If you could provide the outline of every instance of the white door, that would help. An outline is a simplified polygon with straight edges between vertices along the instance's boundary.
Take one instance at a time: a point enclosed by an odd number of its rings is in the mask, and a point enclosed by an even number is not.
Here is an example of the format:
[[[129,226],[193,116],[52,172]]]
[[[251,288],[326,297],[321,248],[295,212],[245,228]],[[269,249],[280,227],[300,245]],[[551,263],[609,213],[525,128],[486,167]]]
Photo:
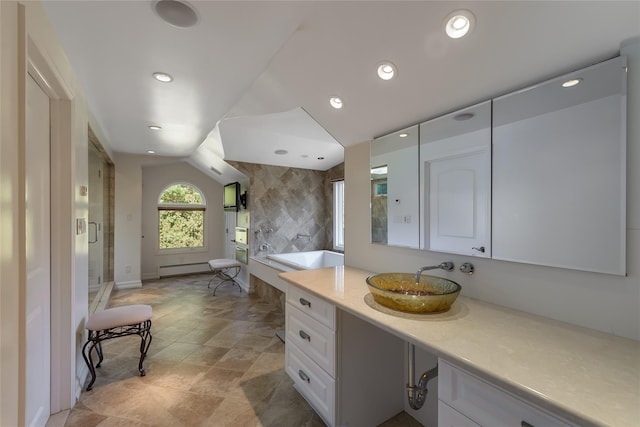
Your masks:
[[[429,207],[430,243],[429,250],[458,253],[486,257],[490,256],[490,171],[488,158],[490,154],[489,149],[435,160],[431,162],[428,168],[430,175]]]
[[[103,219],[103,161],[102,157],[93,144],[89,143],[89,187],[88,191],[89,203],[88,239],[89,243],[89,292],[96,292],[99,288],[102,281],[103,273],[103,263],[104,243],[102,227]]]
[[[27,276],[26,293],[26,426],[44,426],[50,414],[50,254],[50,119],[49,97],[29,75],[27,79],[26,138],[25,152],[26,162],[25,172],[26,240],[26,270]]]
[[[236,225],[236,211],[225,211],[225,258],[231,259],[235,259],[236,257],[235,229]]]

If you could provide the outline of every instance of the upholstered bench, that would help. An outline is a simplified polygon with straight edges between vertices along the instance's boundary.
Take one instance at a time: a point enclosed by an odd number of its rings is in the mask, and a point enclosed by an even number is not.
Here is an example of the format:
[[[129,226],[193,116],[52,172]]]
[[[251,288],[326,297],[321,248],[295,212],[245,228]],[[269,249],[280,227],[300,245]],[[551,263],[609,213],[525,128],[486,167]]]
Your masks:
[[[238,286],[240,293],[242,290],[240,286],[235,280],[235,278],[239,273],[241,268],[241,264],[239,261],[232,259],[216,259],[208,261],[209,267],[214,275],[209,281],[208,288],[211,286],[211,282],[215,279],[220,279],[220,282],[215,286],[213,294],[215,296],[217,288],[226,283],[231,283]]]
[[[95,368],[99,368],[104,358],[102,347],[102,342],[109,339],[138,334],[141,338],[140,349],[140,356],[138,369],[141,376],[145,375],[143,363],[152,339],[151,330],[152,307],[148,305],[130,305],[103,310],[90,316],[85,327],[89,332],[87,341],[83,347],[82,352],[92,377],[87,387],[87,391],[91,390],[96,378]],[[99,358],[97,365],[93,366],[92,350],[95,348]]]

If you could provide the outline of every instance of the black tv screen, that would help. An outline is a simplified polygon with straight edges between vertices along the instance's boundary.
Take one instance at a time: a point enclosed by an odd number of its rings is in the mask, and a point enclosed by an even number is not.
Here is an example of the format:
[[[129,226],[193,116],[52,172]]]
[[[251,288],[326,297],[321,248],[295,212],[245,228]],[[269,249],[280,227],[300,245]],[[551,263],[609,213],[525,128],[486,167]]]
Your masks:
[[[240,185],[237,181],[224,186],[224,209],[231,210],[239,210],[239,201]]]

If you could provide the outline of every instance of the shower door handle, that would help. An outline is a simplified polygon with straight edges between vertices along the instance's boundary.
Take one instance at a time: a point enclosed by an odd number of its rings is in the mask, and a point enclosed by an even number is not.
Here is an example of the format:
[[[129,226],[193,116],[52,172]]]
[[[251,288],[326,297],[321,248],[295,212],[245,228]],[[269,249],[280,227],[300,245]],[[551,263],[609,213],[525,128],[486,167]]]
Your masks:
[[[95,240],[91,240],[91,237],[89,237],[89,239],[88,243],[97,243],[98,239],[98,227],[96,222],[90,222],[88,223],[89,227],[93,226],[94,228],[94,232]],[[91,232],[90,234],[91,229],[89,229],[89,236],[91,236]]]

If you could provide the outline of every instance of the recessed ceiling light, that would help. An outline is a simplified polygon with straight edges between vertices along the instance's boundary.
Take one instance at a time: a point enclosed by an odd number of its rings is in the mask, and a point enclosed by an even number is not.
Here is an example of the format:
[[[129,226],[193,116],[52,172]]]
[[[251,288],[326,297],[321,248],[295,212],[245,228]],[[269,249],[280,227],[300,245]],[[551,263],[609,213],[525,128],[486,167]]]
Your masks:
[[[155,154],[155,151],[153,150],[147,150],[146,152],[149,154]]]
[[[573,87],[581,83],[584,80],[581,78],[574,78],[576,79],[571,79],[566,81],[562,83],[562,87],[567,88]]]
[[[445,31],[448,36],[455,39],[463,37],[471,32],[475,26],[475,17],[469,10],[456,10],[448,15],[445,19]]]
[[[152,125],[147,127],[151,130],[159,130],[163,129],[159,126],[155,125]]]
[[[408,133],[402,133],[398,135],[400,138],[404,138],[408,136]]]
[[[166,83],[173,81],[173,77],[170,75],[166,73],[160,72],[155,72],[154,74],[153,72],[153,77],[157,80],[161,82]]]
[[[466,112],[468,113],[461,113],[454,116],[454,120],[459,121],[463,121],[468,120],[474,117],[475,114],[470,112]]]
[[[380,79],[385,80],[390,80],[395,77],[396,73],[396,68],[394,64],[388,61],[386,61],[379,64],[377,69],[377,73]]]
[[[274,151],[274,154],[280,155],[284,155],[288,154],[288,151],[283,149],[279,149]]]
[[[332,107],[336,109],[341,109],[343,106],[343,102],[340,98],[336,96],[332,96],[331,98],[330,96],[329,102]]]
[[[181,28],[186,28],[194,26],[198,21],[198,16],[194,8],[184,1],[172,0],[158,0],[153,3],[153,8],[159,17],[171,25]]]

